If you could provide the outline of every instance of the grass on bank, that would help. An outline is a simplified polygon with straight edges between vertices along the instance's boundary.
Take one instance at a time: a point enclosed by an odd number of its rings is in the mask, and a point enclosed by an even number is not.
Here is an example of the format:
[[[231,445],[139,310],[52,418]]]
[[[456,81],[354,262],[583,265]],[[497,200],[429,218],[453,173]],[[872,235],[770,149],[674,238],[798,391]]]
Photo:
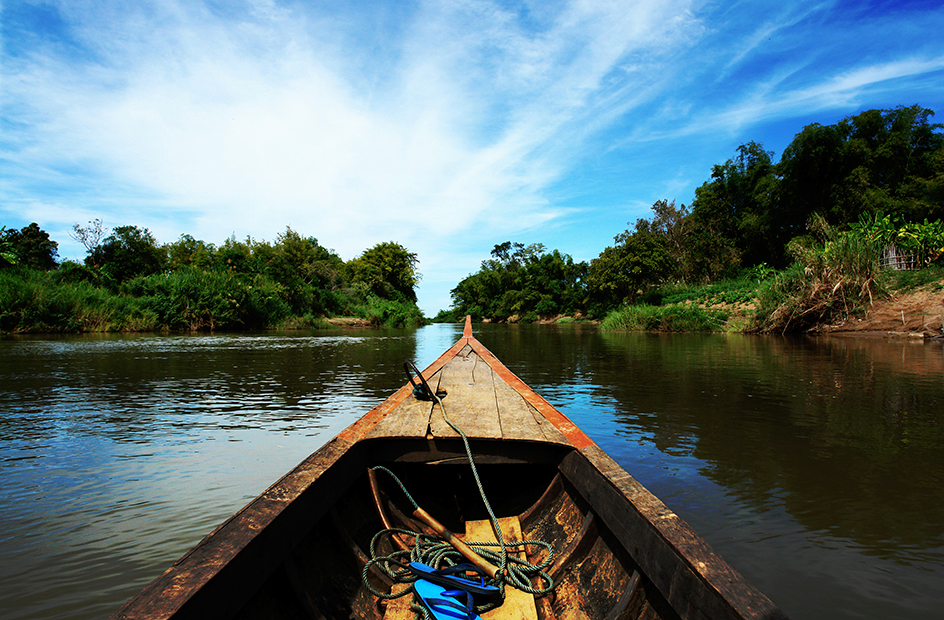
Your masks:
[[[601,329],[649,331],[724,331],[770,333],[804,332],[851,317],[864,317],[872,304],[894,293],[903,293],[930,285],[931,293],[944,289],[944,265],[938,263],[913,271],[879,270],[876,257],[867,249],[852,242],[831,245],[828,252],[814,251],[781,272],[768,271],[761,280],[754,275],[703,286],[669,285],[650,292],[641,298],[648,303],[620,308],[608,314],[601,324]]]
[[[692,305],[674,305],[660,306],[634,305],[621,308],[608,314],[601,323],[601,330],[621,330],[667,332],[690,332],[721,331],[728,318],[728,313],[720,310],[715,310]]]
[[[704,284],[669,283],[657,288],[652,289],[640,296],[635,304],[627,305],[612,311],[601,321],[600,328],[606,330],[622,330],[668,332],[691,331],[695,332],[748,331],[754,323],[753,308],[761,288],[768,286],[775,272],[764,264],[745,271],[737,277],[714,283]]]
[[[907,271],[884,271],[887,289],[899,292],[908,292],[933,283],[930,292],[937,292],[944,289],[944,264],[933,264],[924,269]]]
[[[18,268],[0,270],[0,333],[70,333],[74,332],[259,330],[271,328],[286,329],[308,329],[329,327],[322,317],[326,306],[341,308],[341,312],[365,319],[375,326],[416,327],[426,322],[416,304],[380,298],[364,290],[334,292],[312,288],[291,290],[265,277],[192,268],[134,279],[121,285],[117,290],[81,279],[70,279],[68,270],[47,272]]]

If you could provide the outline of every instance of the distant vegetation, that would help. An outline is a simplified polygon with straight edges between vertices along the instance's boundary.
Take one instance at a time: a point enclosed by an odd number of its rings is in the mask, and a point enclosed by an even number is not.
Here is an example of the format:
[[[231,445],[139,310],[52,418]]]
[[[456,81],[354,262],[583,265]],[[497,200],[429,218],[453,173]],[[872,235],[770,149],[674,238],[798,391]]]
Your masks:
[[[724,303],[758,302],[755,318],[738,329],[765,331],[802,330],[841,314],[859,311],[884,291],[878,263],[888,253],[910,256],[919,269],[941,260],[944,250],[944,137],[941,124],[930,124],[932,111],[915,106],[863,112],[828,126],[811,124],[798,133],[778,162],[755,141],[740,146],[735,157],[712,168],[710,179],[697,188],[694,202],[687,207],[665,199],[655,202],[651,219],[639,219],[589,263],[577,263],[557,251],[547,252],[542,245],[498,244],[478,272],[467,277],[452,291],[453,307],[436,318],[445,321],[467,314],[493,321],[538,319],[560,313],[605,318],[604,327],[667,330],[718,329],[723,321],[715,312],[673,308],[680,304],[710,305],[705,297],[725,295]]]
[[[440,313],[436,320],[455,320],[470,314],[476,321],[485,318],[498,321],[509,320],[532,322],[543,316],[581,312],[586,306],[585,282],[587,267],[585,263],[574,263],[572,258],[557,251],[547,252],[542,244],[525,245],[508,242],[495,246],[491,253],[492,258],[483,262],[480,271],[464,279],[451,291],[454,303],[453,311]]]
[[[312,237],[304,237],[289,228],[272,243],[231,238],[218,247],[184,234],[174,243],[160,244],[148,230],[133,226],[116,226],[109,235],[99,219],[85,226],[75,225],[73,236],[87,247],[85,262],[57,261],[58,244],[34,223],[19,231],[0,229],[0,330],[10,332],[139,331],[186,331],[259,329],[277,327],[319,327],[325,316],[358,316],[376,325],[415,326],[426,322],[416,304],[414,288],[419,279],[417,256],[394,242],[380,243],[347,263]]]
[[[886,290],[889,274],[880,270],[880,261],[902,256],[919,269],[941,262],[944,250],[944,136],[941,124],[929,123],[933,111],[915,106],[866,111],[828,126],[810,124],[799,132],[776,163],[758,142],[741,145],[732,159],[712,167],[710,179],[697,188],[691,206],[660,199],[652,207],[652,217],[639,219],[587,264],[542,244],[498,243],[476,271],[452,288],[452,307],[438,314],[436,321],[457,321],[469,313],[477,320],[529,322],[563,316],[602,319],[604,327],[671,331],[716,330],[726,323],[726,310],[709,309],[716,305],[754,307],[752,318],[734,329],[783,332],[806,329],[839,316],[859,313]],[[88,249],[84,263],[58,262],[57,245],[37,224],[0,232],[0,330],[10,332],[100,330],[196,330],[318,326],[323,317],[351,314],[377,325],[418,325],[426,321],[416,306],[417,256],[395,242],[380,243],[347,263],[311,238],[289,229],[273,243],[231,238],[218,247],[187,235],[170,244],[159,244],[147,229],[119,225],[108,234],[100,220],[74,226],[73,236]]]

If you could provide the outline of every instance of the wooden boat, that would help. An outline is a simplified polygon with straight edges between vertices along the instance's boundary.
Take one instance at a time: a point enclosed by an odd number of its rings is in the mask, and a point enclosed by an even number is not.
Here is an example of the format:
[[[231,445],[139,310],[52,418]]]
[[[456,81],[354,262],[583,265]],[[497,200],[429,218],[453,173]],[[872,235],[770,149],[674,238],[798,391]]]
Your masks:
[[[421,374],[431,388],[438,390],[453,422],[467,434],[481,483],[499,520],[504,540],[544,540],[553,547],[553,560],[547,570],[555,586],[546,595],[536,596],[506,586],[505,603],[482,618],[623,620],[631,618],[686,619],[783,619],[786,615],[723,560],[691,528],[602,451],[589,437],[513,374],[473,336],[469,318],[462,338]],[[388,525],[427,532],[429,527],[415,518],[402,493],[384,484],[371,486],[370,467],[381,465],[398,475],[420,505],[452,531],[474,540],[491,536],[490,524],[473,481],[461,438],[444,419],[440,405],[415,397],[412,381],[338,435],[223,524],[120,609],[113,618],[354,618],[371,620],[413,618],[408,595],[394,600],[378,599],[364,583],[381,592],[403,587],[373,568],[364,570],[374,535]]]

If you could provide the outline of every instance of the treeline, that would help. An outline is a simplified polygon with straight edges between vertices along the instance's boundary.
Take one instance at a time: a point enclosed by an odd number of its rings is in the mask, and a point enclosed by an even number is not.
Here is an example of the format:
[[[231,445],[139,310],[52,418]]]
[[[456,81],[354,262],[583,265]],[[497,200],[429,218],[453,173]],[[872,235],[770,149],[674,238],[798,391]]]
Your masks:
[[[219,247],[185,234],[174,242],[161,245],[145,227],[119,226],[108,233],[100,219],[83,226],[76,224],[71,235],[85,246],[88,254],[82,263],[58,260],[58,244],[35,223],[16,231],[0,228],[0,330],[7,332],[92,331],[187,331],[260,329],[274,327],[316,327],[324,317],[355,315],[376,325],[417,326],[426,322],[416,303],[415,287],[420,279],[417,256],[395,242],[380,243],[347,262],[312,237],[305,237],[289,228],[273,242],[229,238]]]
[[[866,222],[893,222],[900,229],[923,226],[933,244],[935,225],[944,213],[944,137],[941,124],[929,123],[933,111],[914,106],[886,110],[869,110],[827,126],[813,123],[797,134],[776,164],[761,144],[752,141],[737,148],[737,156],[712,168],[710,179],[697,188],[690,207],[667,200],[655,202],[652,217],[640,219],[589,263],[577,263],[557,250],[547,253],[542,245],[500,244],[477,272],[464,279],[452,291],[453,307],[436,318],[441,320],[469,314],[491,320],[533,320],[542,315],[560,313],[601,317],[615,308],[652,299],[654,291],[669,285],[710,283],[759,270],[783,270],[810,260],[811,254],[836,247],[836,236]],[[891,237],[859,246],[873,262],[883,248],[894,241]],[[938,247],[925,262],[938,258],[944,249]],[[909,236],[902,232],[899,244]]]
[[[520,243],[507,242],[495,246],[491,253],[492,258],[483,262],[479,272],[464,279],[452,290],[453,308],[438,315],[435,320],[455,320],[470,314],[476,319],[505,320],[511,318],[526,322],[535,321],[541,316],[582,312],[586,305],[585,281],[587,272],[586,262],[575,263],[571,257],[556,250],[548,253],[542,244],[524,245]]]

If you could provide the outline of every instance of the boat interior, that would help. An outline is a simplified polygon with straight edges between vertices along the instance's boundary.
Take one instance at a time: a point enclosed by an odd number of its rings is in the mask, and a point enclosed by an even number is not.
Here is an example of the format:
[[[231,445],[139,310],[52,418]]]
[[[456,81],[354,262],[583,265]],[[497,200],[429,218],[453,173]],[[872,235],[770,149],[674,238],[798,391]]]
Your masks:
[[[378,476],[377,491],[372,489],[368,468],[380,464],[395,474],[420,506],[461,537],[471,540],[495,539],[461,442],[454,440],[402,440],[365,442],[348,456],[361,462],[344,468],[349,475],[334,494],[311,498],[320,517],[297,515],[310,525],[274,568],[249,595],[250,584],[237,595],[245,600],[234,615],[238,618],[351,618],[378,619],[414,618],[411,593],[393,600],[379,599],[364,585],[364,573],[374,536],[387,527],[430,532],[429,528],[412,517],[413,508],[402,491],[386,476]],[[614,620],[642,618],[678,618],[676,614],[612,532],[604,524],[560,467],[570,449],[560,445],[484,441],[472,443],[479,477],[495,514],[500,518],[504,540],[540,540],[549,543],[554,551],[547,571],[555,587],[547,594],[538,597],[507,587],[504,605],[485,613],[482,618],[582,618]],[[387,592],[409,586],[395,583],[382,571],[371,569],[366,574],[374,589]],[[376,550],[382,555],[393,551],[397,542],[389,536],[380,538]],[[529,561],[539,563],[547,558],[545,549],[528,545]]]

